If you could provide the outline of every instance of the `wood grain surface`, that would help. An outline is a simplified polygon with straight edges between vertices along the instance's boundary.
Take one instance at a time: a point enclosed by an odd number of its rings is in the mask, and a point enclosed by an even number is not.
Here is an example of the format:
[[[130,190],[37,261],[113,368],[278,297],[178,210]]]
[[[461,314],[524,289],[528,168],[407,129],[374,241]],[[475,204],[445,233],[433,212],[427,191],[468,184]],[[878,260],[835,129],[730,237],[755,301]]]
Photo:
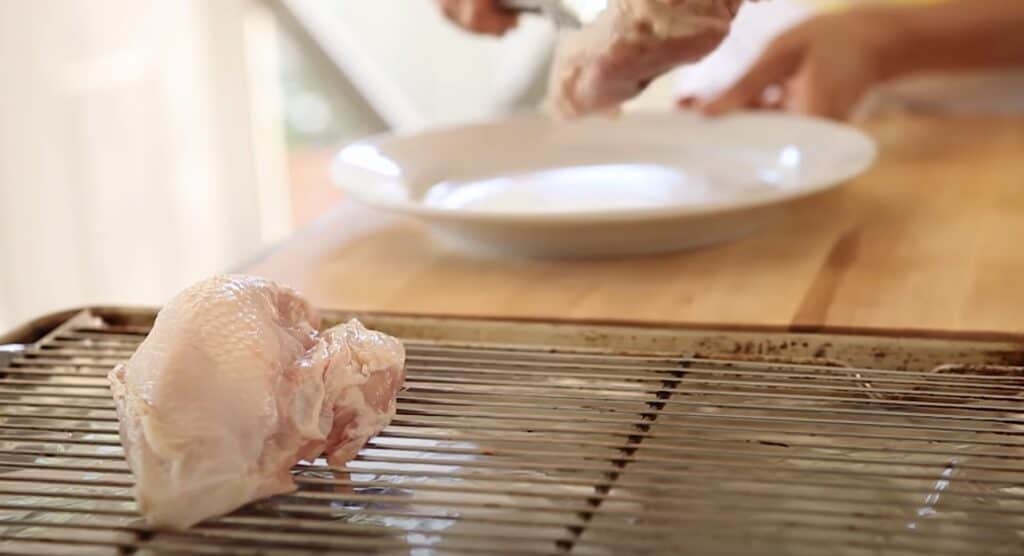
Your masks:
[[[725,325],[765,325],[887,328],[1024,333],[1024,119],[897,116],[868,122],[862,126],[880,142],[880,162],[868,173],[837,190],[796,203],[784,222],[742,241],[689,252],[645,258],[590,261],[549,261],[473,258],[439,247],[421,225],[343,202],[326,217],[242,270],[298,286],[319,306],[342,309],[471,316],[606,320]]]

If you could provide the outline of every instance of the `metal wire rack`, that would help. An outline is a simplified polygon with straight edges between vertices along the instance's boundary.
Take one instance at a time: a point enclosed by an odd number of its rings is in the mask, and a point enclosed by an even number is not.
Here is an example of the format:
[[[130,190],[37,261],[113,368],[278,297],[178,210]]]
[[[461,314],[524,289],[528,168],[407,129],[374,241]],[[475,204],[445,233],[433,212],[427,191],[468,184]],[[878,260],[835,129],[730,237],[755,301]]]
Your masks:
[[[295,468],[300,491],[263,501],[184,533],[150,532],[136,515],[105,374],[111,366],[129,356],[148,331],[152,311],[84,310],[46,330],[0,358],[0,553],[39,554],[435,554],[1024,554],[1023,347],[1013,342],[956,341],[860,336],[711,331],[363,316],[367,324],[403,337],[408,349],[408,378],[395,421],[343,470],[318,460]]]

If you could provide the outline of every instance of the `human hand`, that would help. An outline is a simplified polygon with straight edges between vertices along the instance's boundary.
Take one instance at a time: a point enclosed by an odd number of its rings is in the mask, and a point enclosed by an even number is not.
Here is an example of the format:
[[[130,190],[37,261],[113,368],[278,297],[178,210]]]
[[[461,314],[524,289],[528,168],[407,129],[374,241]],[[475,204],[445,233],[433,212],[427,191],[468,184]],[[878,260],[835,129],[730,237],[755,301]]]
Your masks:
[[[886,12],[878,9],[863,8],[844,13],[820,16],[801,24],[774,40],[746,74],[733,86],[703,106],[705,112],[715,115],[743,108],[782,108],[811,115],[840,119],[848,118],[858,102],[871,87],[889,77],[884,54],[902,34],[898,19],[886,17]]]
[[[448,19],[466,29],[478,33],[499,36],[516,26],[517,18],[514,14],[502,8],[498,0],[437,0],[438,4]]]

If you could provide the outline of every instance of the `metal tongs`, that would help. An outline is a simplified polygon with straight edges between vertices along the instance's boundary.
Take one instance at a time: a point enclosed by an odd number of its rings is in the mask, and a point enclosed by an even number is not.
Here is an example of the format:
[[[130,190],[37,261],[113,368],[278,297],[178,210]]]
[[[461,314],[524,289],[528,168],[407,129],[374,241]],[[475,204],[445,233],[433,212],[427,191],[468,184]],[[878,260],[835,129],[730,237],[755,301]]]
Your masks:
[[[561,28],[576,29],[590,23],[602,11],[607,7],[608,0],[501,0],[502,6],[511,11],[519,13],[531,13],[538,14],[551,20],[556,26]]]

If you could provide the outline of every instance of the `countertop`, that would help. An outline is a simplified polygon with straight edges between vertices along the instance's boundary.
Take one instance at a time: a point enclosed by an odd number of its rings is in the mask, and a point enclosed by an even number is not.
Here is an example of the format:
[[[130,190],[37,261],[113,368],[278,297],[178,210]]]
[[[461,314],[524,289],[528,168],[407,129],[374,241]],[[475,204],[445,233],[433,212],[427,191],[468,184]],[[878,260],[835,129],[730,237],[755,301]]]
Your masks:
[[[894,328],[908,330],[1024,333],[1024,119],[900,116],[868,121],[861,126],[880,142],[880,162],[866,174],[836,190],[795,203],[786,221],[739,242],[664,256],[596,261],[550,261],[472,258],[436,245],[425,228],[413,221],[387,216],[345,201],[325,217],[242,269],[299,287],[318,306],[353,310],[463,316],[630,321],[703,325],[769,325],[800,329]]]

